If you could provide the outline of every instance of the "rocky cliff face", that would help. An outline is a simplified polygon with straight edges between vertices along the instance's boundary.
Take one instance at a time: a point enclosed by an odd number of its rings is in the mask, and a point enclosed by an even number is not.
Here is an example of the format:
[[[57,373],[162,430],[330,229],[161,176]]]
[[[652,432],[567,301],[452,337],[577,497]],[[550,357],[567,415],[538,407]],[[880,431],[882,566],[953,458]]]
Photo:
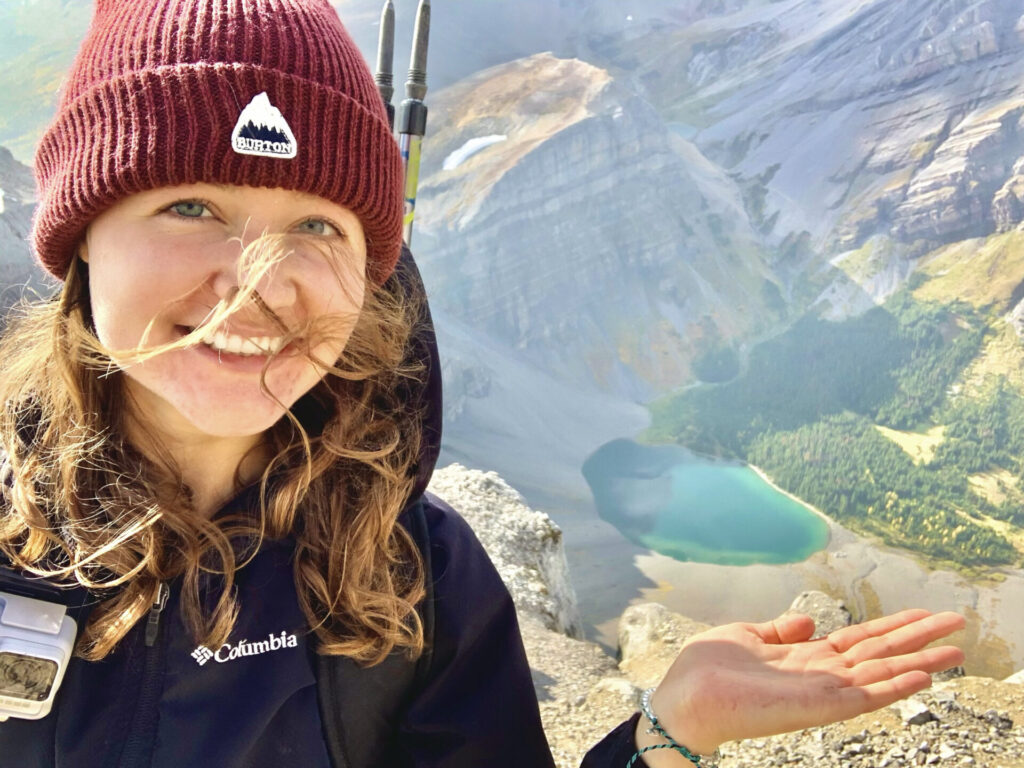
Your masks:
[[[26,287],[32,292],[47,292],[52,289],[35,263],[27,240],[34,208],[34,182],[30,168],[18,162],[6,148],[0,146],[0,315],[19,299]]]
[[[612,66],[633,71],[661,112],[691,123],[695,145],[756,193],[757,210],[777,244],[804,232],[820,259],[806,265],[812,268],[881,236],[892,239],[896,257],[904,260],[949,242],[1013,228],[1021,219],[1019,168],[1024,65],[1020,10],[1015,4],[988,0],[902,0],[898,2],[783,0],[766,12],[765,4],[749,3],[722,17],[706,17],[689,29],[668,25],[610,51]],[[686,81],[673,80],[637,53],[643,47],[669,49],[688,62]],[[885,296],[869,285],[866,292],[876,299]]]
[[[433,106],[431,156],[422,169],[417,239],[424,274],[435,304],[495,339],[521,351],[526,358],[563,380],[641,398],[688,378],[690,361],[701,351],[769,327],[784,310],[778,288],[744,212],[740,190],[690,143],[674,134],[656,112],[602,70],[582,62],[539,55],[482,73],[437,95]],[[490,136],[485,148],[466,156],[468,142]]]
[[[574,590],[570,582],[560,528],[546,515],[532,510],[523,503],[521,496],[493,472],[486,473],[453,464],[434,473],[428,489],[455,507],[473,528],[512,594],[518,612],[539,622],[546,628],[575,638],[583,634]]]
[[[560,19],[575,25],[557,49],[575,52],[579,60],[539,55],[477,74],[436,96],[431,119],[431,161],[424,170],[418,246],[436,299],[448,310],[562,379],[641,399],[689,380],[693,360],[706,350],[771,331],[793,314],[815,305],[833,319],[855,314],[883,300],[905,283],[921,256],[945,244],[1015,228],[1024,216],[1024,182],[1019,158],[1024,154],[1024,35],[1019,8],[989,0],[872,0],[782,0],[778,2],[641,2],[627,10],[602,3],[582,22],[572,1],[559,4]],[[443,166],[477,138],[489,141],[460,162]]]

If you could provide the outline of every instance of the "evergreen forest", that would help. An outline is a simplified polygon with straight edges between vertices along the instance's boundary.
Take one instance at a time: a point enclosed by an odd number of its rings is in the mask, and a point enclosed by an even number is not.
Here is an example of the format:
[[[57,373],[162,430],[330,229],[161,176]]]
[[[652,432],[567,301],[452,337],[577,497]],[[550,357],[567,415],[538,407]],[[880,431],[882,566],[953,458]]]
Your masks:
[[[919,300],[906,290],[860,316],[835,323],[809,313],[781,335],[754,346],[734,378],[724,383],[705,383],[652,403],[652,425],[643,438],[649,442],[676,442],[706,455],[740,459],[763,469],[781,486],[849,528],[918,553],[940,564],[971,569],[1020,564],[1021,555],[1012,541],[1019,528],[1024,528],[1024,507],[1017,487],[1024,478],[1024,394],[999,377],[989,377],[966,390],[962,381],[966,367],[978,355],[995,319],[991,313],[962,302],[943,304]],[[914,453],[914,441],[931,445]]]

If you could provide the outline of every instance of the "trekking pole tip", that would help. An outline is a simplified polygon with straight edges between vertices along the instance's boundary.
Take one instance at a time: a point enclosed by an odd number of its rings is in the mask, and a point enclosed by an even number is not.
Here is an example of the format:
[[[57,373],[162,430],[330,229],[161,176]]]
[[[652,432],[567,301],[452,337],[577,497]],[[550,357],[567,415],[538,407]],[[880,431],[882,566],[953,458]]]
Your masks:
[[[393,91],[393,74],[395,15],[393,0],[386,0],[381,14],[378,47],[377,65],[375,79],[382,92],[386,102],[390,102]],[[388,93],[384,93],[384,87],[388,88]]]
[[[410,66],[406,88],[407,97],[411,99],[423,100],[427,92],[426,76],[428,45],[430,29],[431,8],[430,0],[420,0],[417,10],[414,33],[414,38]]]

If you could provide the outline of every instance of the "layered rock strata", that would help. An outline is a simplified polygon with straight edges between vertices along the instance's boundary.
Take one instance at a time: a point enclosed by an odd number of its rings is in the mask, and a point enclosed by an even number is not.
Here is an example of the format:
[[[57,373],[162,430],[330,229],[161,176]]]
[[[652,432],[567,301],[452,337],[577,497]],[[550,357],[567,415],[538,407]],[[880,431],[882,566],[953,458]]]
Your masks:
[[[33,291],[46,291],[51,290],[33,259],[28,242],[31,220],[35,205],[34,194],[34,182],[30,168],[17,161],[8,149],[0,146],[0,316],[19,299],[27,286]]]
[[[755,232],[747,221],[740,189],[630,88],[605,70],[582,61],[542,54],[479,73],[437,94],[432,113],[431,157],[423,161],[417,217],[417,250],[434,306],[521,354],[523,358],[567,382],[640,399],[687,380],[691,360],[699,351],[772,325],[784,309]]]

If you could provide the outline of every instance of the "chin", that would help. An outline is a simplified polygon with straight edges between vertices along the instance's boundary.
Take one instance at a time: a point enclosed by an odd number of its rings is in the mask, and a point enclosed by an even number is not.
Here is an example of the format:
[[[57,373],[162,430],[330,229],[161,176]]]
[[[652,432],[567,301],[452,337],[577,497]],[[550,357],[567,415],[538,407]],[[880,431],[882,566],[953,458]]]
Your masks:
[[[307,372],[303,366],[288,366],[268,374],[266,383],[270,391],[277,393],[278,400],[273,400],[260,388],[258,372],[239,376],[221,375],[217,368],[197,367],[191,370],[157,358],[136,368],[126,371],[130,388],[152,428],[159,432],[166,431],[171,439],[177,434],[197,433],[212,438],[238,438],[259,436],[277,424],[294,403],[320,380]]]
[[[270,429],[284,417],[286,411],[275,403],[266,402],[259,404],[252,404],[248,407],[235,407],[212,406],[194,411],[190,409],[181,413],[197,430],[211,437],[231,438],[255,436],[260,435]]]

